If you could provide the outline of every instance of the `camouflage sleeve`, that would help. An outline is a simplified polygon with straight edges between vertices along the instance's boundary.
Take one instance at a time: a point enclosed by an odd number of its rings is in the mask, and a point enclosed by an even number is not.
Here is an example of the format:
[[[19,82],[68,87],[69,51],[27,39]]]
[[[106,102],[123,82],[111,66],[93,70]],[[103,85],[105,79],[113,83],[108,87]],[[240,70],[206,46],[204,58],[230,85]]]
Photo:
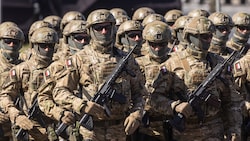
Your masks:
[[[9,75],[6,80],[2,87],[2,90],[0,94],[0,106],[2,109],[4,113],[8,113],[10,117],[11,122],[13,123],[15,122],[15,118],[20,114],[20,112],[16,107],[14,101],[18,98],[18,94],[20,93],[21,86],[20,82],[22,82],[18,80],[18,75],[20,74],[16,68],[12,68],[14,69],[11,69]]]
[[[54,89],[53,90],[52,95],[53,93],[53,98],[57,104],[58,104],[64,108],[71,111],[74,111],[79,114],[81,113],[81,109],[85,106],[87,100],[86,99],[82,99],[78,97],[74,94],[74,90],[78,90],[79,81],[83,79],[79,72],[82,74],[87,71],[83,70],[82,71],[81,65],[83,62],[75,55],[73,55],[73,56],[67,59],[66,62],[65,66],[66,66],[65,74],[58,78],[56,81],[57,82]]]
[[[173,113],[171,106],[171,104],[175,102],[174,100],[170,99],[169,94],[169,92],[173,82],[173,76],[170,74],[173,74],[169,72],[166,65],[168,65],[165,63],[163,64],[161,64],[158,76],[154,81],[153,86],[154,90],[151,95],[151,99],[150,104],[155,111],[159,113],[163,113],[168,115],[172,115]]]
[[[223,119],[223,123],[225,128],[225,136],[228,138],[237,138],[240,136],[242,120],[242,115],[240,107],[240,104],[243,100],[243,98],[239,91],[237,89],[238,86],[237,85],[233,80],[234,80],[232,75],[227,73],[222,73],[221,78],[222,76],[221,80],[218,80],[219,82],[217,87],[219,88],[221,102],[221,112],[223,116],[220,117]]]
[[[141,115],[142,118],[142,114],[144,107],[145,102],[144,101],[143,96],[148,95],[148,93],[145,87],[145,78],[143,74],[141,73],[140,68],[138,64],[135,60],[135,59],[131,57],[131,59],[129,61],[129,66],[128,68],[132,69],[132,72],[135,73],[135,77],[131,77],[131,93],[132,105],[131,112],[133,112],[138,111]]]
[[[44,83],[39,87],[38,92],[38,103],[41,110],[44,114],[50,118],[54,119],[58,121],[59,121],[61,117],[61,113],[65,110],[64,109],[57,105],[53,99],[53,97],[52,92],[55,86],[56,81],[55,81],[54,77],[59,77],[61,72],[62,73],[64,72],[64,68],[59,66],[63,66],[61,65],[55,62],[54,61],[44,72]]]

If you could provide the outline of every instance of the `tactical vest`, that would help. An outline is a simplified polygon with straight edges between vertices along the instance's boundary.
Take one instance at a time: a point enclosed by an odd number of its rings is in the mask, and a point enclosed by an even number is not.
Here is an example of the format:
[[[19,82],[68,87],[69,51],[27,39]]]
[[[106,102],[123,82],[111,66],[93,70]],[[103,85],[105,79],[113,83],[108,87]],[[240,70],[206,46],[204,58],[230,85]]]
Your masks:
[[[92,97],[99,88],[105,81],[108,75],[110,75],[116,66],[118,62],[120,57],[118,56],[114,57],[113,55],[111,58],[110,54],[104,54],[96,52],[92,50],[88,50],[88,54],[90,54],[88,57],[88,59],[91,65],[90,68],[91,72],[91,76],[95,86],[94,91],[88,93],[92,94],[91,95]],[[109,106],[111,109],[112,115],[115,115],[117,112],[117,115],[121,115],[121,113],[125,114],[124,113],[128,107],[128,103],[130,102],[131,96],[131,88],[129,79],[125,78],[128,77],[125,75],[124,77],[123,72],[118,79],[117,79],[115,84],[112,86],[113,88],[116,92],[117,93],[125,95],[127,98],[127,102],[124,106],[124,104],[119,104],[119,103],[115,101],[111,101]],[[92,88],[91,88],[92,90],[94,89]]]

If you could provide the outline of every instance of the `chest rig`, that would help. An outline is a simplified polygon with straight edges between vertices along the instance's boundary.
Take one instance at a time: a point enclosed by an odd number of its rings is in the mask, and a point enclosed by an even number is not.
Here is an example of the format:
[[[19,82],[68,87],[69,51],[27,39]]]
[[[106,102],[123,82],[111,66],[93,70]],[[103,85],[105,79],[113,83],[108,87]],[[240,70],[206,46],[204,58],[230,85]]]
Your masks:
[[[43,77],[43,69],[37,69],[35,66],[31,65],[31,66],[25,63],[25,66],[23,68],[21,76],[22,76],[22,88],[25,94],[25,99],[29,100],[30,103],[28,103],[30,107],[31,103],[32,102],[33,102],[37,96],[37,90],[40,86],[44,80]]]
[[[152,92],[153,90],[153,83],[157,76],[158,76],[159,70],[159,63],[150,61],[151,60],[146,60],[146,58],[143,62],[144,72],[146,80],[146,88],[150,91],[148,92]]]
[[[210,62],[206,60],[202,60],[202,61],[196,59],[191,56],[182,56],[182,54],[179,54],[180,61],[182,64],[184,71],[185,69],[183,77],[184,81],[185,84],[190,91],[194,90],[208,75],[211,70],[212,70]]]
[[[93,56],[89,56],[89,61],[90,59],[91,64],[90,68],[92,72],[91,71],[91,76],[95,86],[98,89],[105,81],[108,75],[109,76],[115,68],[117,64],[119,61],[120,56],[118,56],[119,54],[116,56],[110,56],[110,54],[103,54],[95,52],[96,53],[91,53],[92,55]],[[115,91],[115,92],[123,95],[126,96],[127,100],[126,104],[121,104],[115,101],[110,101],[107,106],[111,108],[110,109],[112,113],[112,115],[121,115],[120,112],[124,113],[124,109],[126,109],[129,101],[131,98],[130,82],[123,73],[125,73],[124,71],[116,80],[114,85],[112,87]]]

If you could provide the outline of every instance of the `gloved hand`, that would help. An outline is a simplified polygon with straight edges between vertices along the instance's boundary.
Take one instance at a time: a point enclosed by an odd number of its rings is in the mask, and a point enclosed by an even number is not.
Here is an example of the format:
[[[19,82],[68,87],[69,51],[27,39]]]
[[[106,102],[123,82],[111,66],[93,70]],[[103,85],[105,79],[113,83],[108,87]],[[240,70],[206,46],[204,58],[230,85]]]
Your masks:
[[[0,124],[1,124],[8,121],[9,119],[8,115],[1,112],[0,113]]]
[[[105,112],[105,111],[104,107],[94,102],[90,101],[88,101],[84,109],[84,112],[96,117],[100,119],[102,119],[106,117]]]
[[[33,124],[31,120],[29,119],[27,119],[29,118],[24,115],[20,115],[16,117],[15,124],[21,128],[25,130],[31,130],[33,128]]]
[[[139,127],[141,119],[140,120],[140,116],[136,116],[139,114],[137,113],[131,113],[125,120],[124,124],[125,130],[126,135],[130,135],[134,133],[137,128]]]
[[[187,118],[194,113],[193,112],[191,105],[187,102],[183,102],[179,104],[175,107],[175,111],[178,113],[181,113],[182,114]]]
[[[62,116],[61,119],[62,122],[68,125],[74,124],[75,122],[75,118],[73,113],[68,111],[64,111]]]

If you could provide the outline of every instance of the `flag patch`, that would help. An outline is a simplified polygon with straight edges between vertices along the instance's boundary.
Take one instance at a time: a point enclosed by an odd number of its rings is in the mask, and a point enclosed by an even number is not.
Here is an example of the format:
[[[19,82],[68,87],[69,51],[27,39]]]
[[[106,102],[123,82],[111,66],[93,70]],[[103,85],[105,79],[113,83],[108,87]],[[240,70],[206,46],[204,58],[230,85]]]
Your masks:
[[[242,69],[240,63],[239,62],[235,64],[235,69],[238,71]]]

